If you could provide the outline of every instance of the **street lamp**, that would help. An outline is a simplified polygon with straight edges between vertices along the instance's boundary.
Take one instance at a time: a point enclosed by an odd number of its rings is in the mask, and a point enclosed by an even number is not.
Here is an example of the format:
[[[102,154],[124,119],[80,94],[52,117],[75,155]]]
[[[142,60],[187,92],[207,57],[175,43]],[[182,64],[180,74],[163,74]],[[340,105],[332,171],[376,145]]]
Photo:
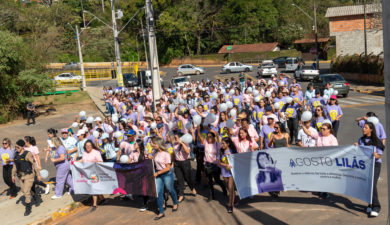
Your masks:
[[[299,9],[302,13],[312,20],[314,24],[314,26],[313,28],[315,32],[315,36],[316,52],[316,62],[317,68],[315,69],[319,69],[319,52],[318,35],[317,25],[316,12],[316,7],[315,2],[314,0],[313,6],[313,10],[314,18],[312,17],[301,8],[297,5],[293,3],[292,2],[292,6],[294,6]]]

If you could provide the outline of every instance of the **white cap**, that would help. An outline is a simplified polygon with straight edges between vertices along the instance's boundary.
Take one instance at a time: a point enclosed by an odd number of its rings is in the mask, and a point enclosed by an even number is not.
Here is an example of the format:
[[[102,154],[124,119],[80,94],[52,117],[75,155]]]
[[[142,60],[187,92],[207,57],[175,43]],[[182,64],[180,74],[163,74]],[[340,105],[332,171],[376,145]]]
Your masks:
[[[82,129],[80,130],[78,130],[77,135],[78,136],[86,134],[84,133],[86,132]]]
[[[96,117],[94,121],[96,122],[97,121],[101,122],[103,120],[99,117]]]

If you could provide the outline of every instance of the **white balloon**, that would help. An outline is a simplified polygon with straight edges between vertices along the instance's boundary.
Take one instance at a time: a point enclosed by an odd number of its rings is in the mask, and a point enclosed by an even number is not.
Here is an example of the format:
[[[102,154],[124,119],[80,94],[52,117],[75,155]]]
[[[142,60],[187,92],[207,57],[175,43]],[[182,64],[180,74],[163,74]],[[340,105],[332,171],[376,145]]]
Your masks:
[[[212,93],[212,98],[215,99],[219,98],[218,97],[218,94],[215,92]]]
[[[202,119],[200,115],[195,115],[193,118],[193,120],[194,124],[199,125],[201,124]]]
[[[112,95],[113,93],[113,91],[111,89],[109,92],[109,95]]]
[[[271,97],[271,92],[270,91],[266,91],[265,96],[266,97],[268,98]]]
[[[261,99],[260,96],[256,96],[254,100],[256,101],[254,102],[260,102]]]
[[[95,138],[99,138],[99,132],[97,131],[93,131],[93,135]]]
[[[233,109],[230,111],[230,115],[233,117],[235,117],[237,113],[236,110],[237,109]]]
[[[172,104],[171,103],[168,107],[171,113],[172,112],[175,110],[175,106]]]
[[[142,111],[143,113],[144,107],[142,105],[138,105],[137,107],[137,111],[141,113]]]
[[[280,86],[284,86],[284,81],[280,81]]]
[[[216,117],[215,114],[211,113],[210,113],[206,116],[205,121],[208,125],[209,124],[214,123],[216,121]]]
[[[323,98],[326,102],[329,98],[329,96],[328,95],[324,95]]]
[[[334,90],[333,94],[337,96],[338,95],[338,91],[336,90]]]
[[[119,131],[116,131],[114,134],[115,139],[116,138],[120,138],[122,135],[123,134]]]
[[[47,179],[49,175],[49,173],[46,169],[42,169],[40,172],[40,175],[42,179]]]
[[[268,80],[268,85],[272,85],[273,84],[272,80]]]
[[[220,103],[220,111],[223,112],[227,111],[228,107],[226,103],[222,103],[221,105]]]
[[[84,111],[80,111],[79,114],[80,117],[86,116],[86,112]]]
[[[233,103],[230,101],[229,101],[226,103],[228,108],[233,108]]]
[[[275,104],[274,102],[274,107],[276,110],[280,109],[280,102],[276,102]]]
[[[172,120],[171,123],[170,121],[168,125],[170,130],[172,130],[174,128],[175,124]]]
[[[248,87],[247,89],[249,93],[252,93],[253,91],[252,87]]]
[[[192,123],[188,122],[185,126],[186,129],[189,130],[192,128]]]
[[[225,94],[226,92],[226,90],[222,88],[221,90],[221,94]]]
[[[379,122],[379,119],[376,117],[372,116],[372,117],[367,118],[367,122],[370,122],[374,124],[375,127]]]
[[[301,116],[301,120],[304,122],[309,121],[312,119],[312,113],[310,111],[306,111],[304,112],[303,112]]]
[[[226,121],[226,125],[228,129],[229,128],[230,129],[234,127],[234,121],[231,119],[230,119]]]
[[[113,114],[112,117],[112,121],[115,123],[117,123],[119,119],[118,120],[118,115],[117,114]]]
[[[192,135],[190,134],[184,134],[181,138],[180,136],[180,140],[185,143],[188,144],[190,144],[192,141]]]
[[[254,97],[255,96],[259,95],[259,91],[258,90],[254,90],[253,93]]]
[[[89,116],[86,121],[86,123],[89,123],[90,124],[94,122],[94,118],[91,116]]]
[[[152,128],[150,129],[154,129],[153,130],[157,128],[157,126],[156,122],[152,122],[150,127]]]
[[[293,100],[293,98],[289,96],[286,98],[286,102],[289,103],[291,103]]]
[[[108,126],[106,131],[108,132],[106,133],[112,133],[113,132],[113,128],[110,126]]]
[[[232,88],[229,92],[230,95],[234,95],[235,92]]]
[[[76,122],[72,123],[72,127],[75,128],[79,127],[78,126],[78,124],[79,123]]]
[[[128,163],[129,159],[130,158],[126,155],[122,155],[120,158],[120,163],[124,164],[127,163]]]

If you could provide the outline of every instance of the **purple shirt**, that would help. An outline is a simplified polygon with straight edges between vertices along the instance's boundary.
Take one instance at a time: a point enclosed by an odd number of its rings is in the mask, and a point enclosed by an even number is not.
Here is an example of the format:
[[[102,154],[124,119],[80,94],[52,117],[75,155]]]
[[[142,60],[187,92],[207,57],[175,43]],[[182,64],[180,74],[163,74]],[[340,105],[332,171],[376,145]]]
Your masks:
[[[237,96],[238,95],[234,95],[232,98],[233,105],[238,106],[240,110],[242,107],[242,105],[243,99],[241,95]]]
[[[0,153],[1,161],[3,166],[6,165],[13,165],[13,162],[10,162],[9,160],[14,158],[14,150],[13,150],[9,148],[8,149],[0,148]],[[6,163],[5,161],[6,159]]]
[[[285,105],[285,106],[282,110],[282,111],[287,113],[287,117],[290,118],[296,118],[297,114],[297,111],[300,107],[298,103],[293,103],[291,104]]]
[[[297,83],[295,84],[291,84],[289,85],[289,89],[291,89],[291,87],[299,87],[299,89],[301,89],[301,85]]]
[[[375,147],[374,146],[374,150],[377,154],[382,156],[383,154],[383,150],[379,148]],[[360,138],[358,142],[359,145],[362,146],[371,146],[369,145],[365,145],[365,144],[363,140],[363,138]],[[375,162],[382,163],[382,159],[380,157],[379,159],[375,159]],[[368,141],[366,138],[366,142]]]
[[[315,112],[315,108],[318,106],[322,106],[325,105],[325,102],[323,98],[322,97],[316,98],[314,97],[310,99],[309,102],[309,106],[310,106],[312,111]]]
[[[266,149],[270,148],[268,146],[268,144],[270,140],[271,133],[274,132],[274,128],[272,128],[268,125],[264,125],[261,130],[260,135],[260,137],[264,138],[264,148]]]
[[[339,105],[331,105],[327,104],[324,110],[326,115],[327,115],[327,117],[332,121],[330,122],[334,122],[338,116],[342,115],[343,113]]]
[[[219,154],[217,155],[217,159],[221,161],[226,164],[228,164],[227,157],[227,156],[231,154],[231,150],[230,149],[226,151],[225,151],[223,155],[222,156]],[[223,166],[219,166],[221,167],[221,173],[222,177],[230,177],[232,176],[231,171],[227,169]],[[222,152],[222,149],[221,150]]]
[[[57,149],[53,152],[54,154],[54,159],[56,159],[60,158],[60,155],[63,154],[65,155],[65,160],[63,161],[54,163],[55,166],[65,163],[68,163],[66,155],[67,155],[65,147],[61,145],[62,146],[57,147],[59,148]]]
[[[317,131],[321,131],[322,124],[325,119],[324,117],[317,117],[319,118],[315,118],[312,122],[312,127],[313,127],[317,129]]]

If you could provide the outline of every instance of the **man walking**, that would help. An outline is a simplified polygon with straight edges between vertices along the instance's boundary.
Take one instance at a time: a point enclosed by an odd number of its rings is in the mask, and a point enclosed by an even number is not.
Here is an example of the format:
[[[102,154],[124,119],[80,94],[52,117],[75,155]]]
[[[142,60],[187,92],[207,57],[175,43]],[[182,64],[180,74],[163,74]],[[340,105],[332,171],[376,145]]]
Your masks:
[[[33,102],[28,102],[26,109],[27,107],[27,122],[26,124],[27,126],[31,124],[35,124],[35,119],[34,115],[35,107],[32,103]],[[30,119],[32,119],[32,123],[30,123]]]

